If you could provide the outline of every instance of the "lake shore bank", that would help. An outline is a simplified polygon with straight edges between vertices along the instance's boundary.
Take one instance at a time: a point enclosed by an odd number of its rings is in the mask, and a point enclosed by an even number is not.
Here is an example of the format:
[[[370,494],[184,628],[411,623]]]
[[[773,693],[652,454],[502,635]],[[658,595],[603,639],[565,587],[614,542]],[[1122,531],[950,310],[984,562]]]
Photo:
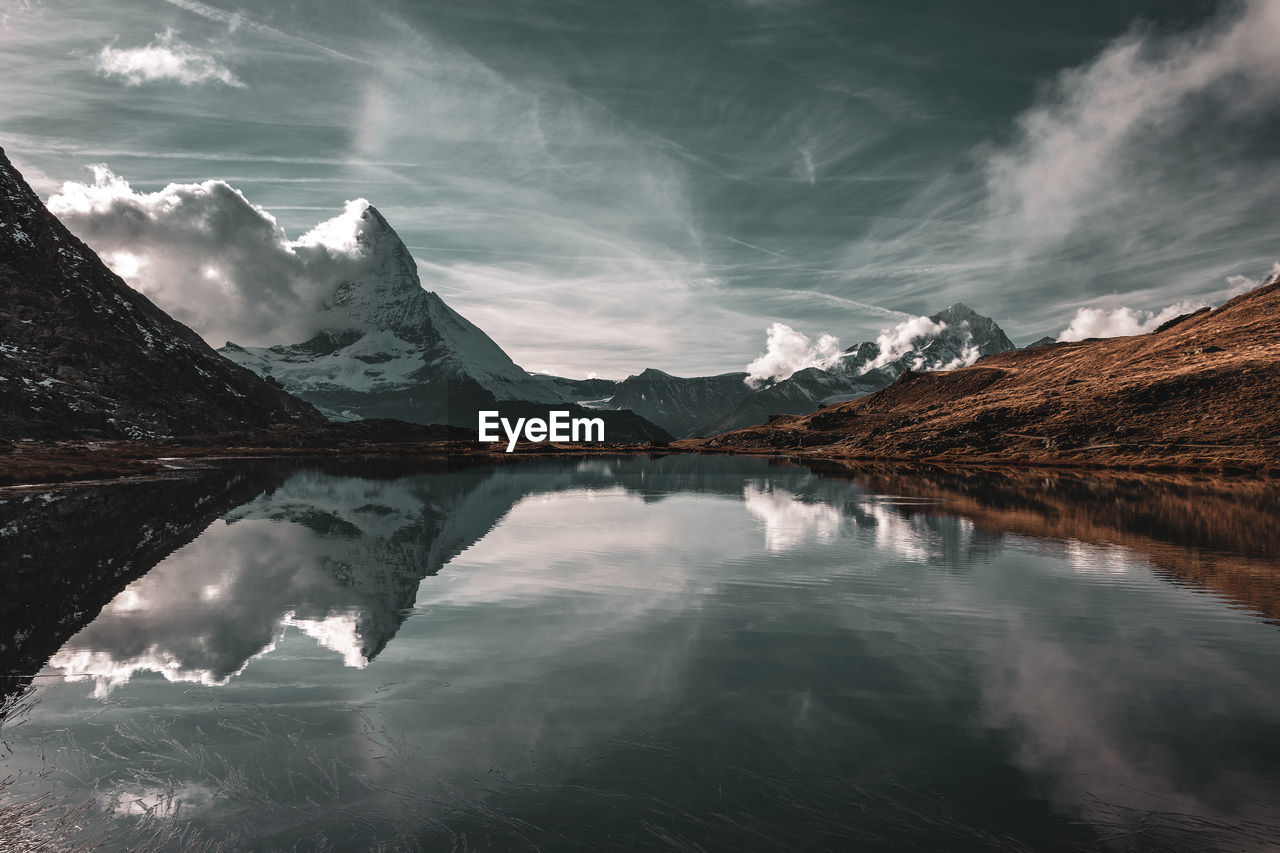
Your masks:
[[[316,460],[377,459],[410,465],[416,460],[455,460],[466,465],[510,461],[532,457],[581,457],[650,454],[742,455],[781,458],[804,464],[843,466],[944,467],[956,469],[1117,473],[1140,475],[1188,474],[1234,482],[1257,480],[1272,482],[1280,480],[1280,455],[1265,446],[1204,448],[1197,446],[1077,448],[1070,452],[899,454],[842,453],[838,448],[800,448],[743,442],[726,445],[712,439],[688,439],[665,444],[611,443],[563,444],[522,442],[509,454],[501,443],[480,443],[465,429],[369,421],[305,430],[279,430],[198,437],[129,441],[16,441],[0,443],[0,487],[22,487],[160,477],[179,470],[220,465],[246,459]]]

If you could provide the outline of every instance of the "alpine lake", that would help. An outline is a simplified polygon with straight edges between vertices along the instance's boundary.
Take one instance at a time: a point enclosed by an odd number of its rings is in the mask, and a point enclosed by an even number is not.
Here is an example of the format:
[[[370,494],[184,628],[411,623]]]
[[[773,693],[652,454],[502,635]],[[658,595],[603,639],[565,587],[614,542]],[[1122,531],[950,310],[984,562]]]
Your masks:
[[[502,461],[245,462],[114,484],[0,489],[0,849],[206,850],[1145,851],[1280,850],[1280,486],[1203,478],[819,465],[738,456],[659,455]]]

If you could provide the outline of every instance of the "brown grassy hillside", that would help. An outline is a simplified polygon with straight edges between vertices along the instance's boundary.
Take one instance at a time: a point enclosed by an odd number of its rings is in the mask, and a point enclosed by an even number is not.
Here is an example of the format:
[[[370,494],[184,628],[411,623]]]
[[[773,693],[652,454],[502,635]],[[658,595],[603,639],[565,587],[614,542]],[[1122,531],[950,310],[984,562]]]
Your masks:
[[[971,367],[948,372],[903,374],[893,385],[865,398],[826,407],[806,416],[782,416],[767,424],[688,444],[710,449],[801,452],[833,457],[1149,467],[1236,469],[1280,475],[1280,278],[1211,310],[1205,309],[1171,322],[1152,333],[1138,336],[1055,344],[991,356]]]

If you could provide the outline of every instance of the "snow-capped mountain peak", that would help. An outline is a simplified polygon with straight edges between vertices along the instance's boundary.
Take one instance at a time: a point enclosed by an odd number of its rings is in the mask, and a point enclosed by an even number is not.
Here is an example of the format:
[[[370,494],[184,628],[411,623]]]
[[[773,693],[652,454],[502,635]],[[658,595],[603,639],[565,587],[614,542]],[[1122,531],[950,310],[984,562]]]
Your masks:
[[[549,405],[575,410],[579,384],[530,374],[521,368],[490,337],[422,285],[414,258],[386,219],[368,202],[357,216],[342,219],[354,223],[354,234],[322,235],[325,247],[336,246],[353,261],[349,277],[337,285],[321,307],[321,330],[304,342],[264,347],[241,347],[229,341],[219,352],[262,376],[270,376],[335,419],[389,417],[414,422],[475,426],[477,410],[496,408],[498,403]],[[631,415],[623,416],[607,415],[619,427],[611,432],[621,438],[663,438],[667,434]]]
[[[354,326],[372,329],[393,327],[413,320],[415,303],[422,288],[413,257],[386,219],[371,205],[366,205],[359,217],[354,241],[356,255],[360,258],[359,271],[353,279],[341,283],[324,303],[323,310],[333,316],[332,325],[337,326]],[[414,328],[410,325],[401,331],[412,333]]]
[[[322,307],[323,330],[302,343],[264,347],[240,347],[230,342],[220,350],[224,355],[262,375],[274,376],[287,389],[319,405],[335,417],[388,416],[424,422],[447,417],[450,393],[462,393],[459,386],[474,385],[496,399],[541,399],[548,395],[543,384],[532,381],[489,336],[451,309],[438,295],[423,289],[414,258],[389,223],[371,204],[359,213],[354,241],[355,266],[351,278],[338,284]]]

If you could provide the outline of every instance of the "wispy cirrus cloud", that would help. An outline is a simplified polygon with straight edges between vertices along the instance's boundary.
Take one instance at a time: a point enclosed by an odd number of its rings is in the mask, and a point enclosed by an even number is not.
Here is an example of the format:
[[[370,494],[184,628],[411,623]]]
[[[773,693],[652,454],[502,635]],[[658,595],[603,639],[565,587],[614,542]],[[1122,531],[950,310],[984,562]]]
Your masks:
[[[187,86],[209,83],[218,83],[243,89],[244,84],[213,54],[200,50],[180,40],[176,31],[167,29],[145,46],[134,48],[118,48],[111,44],[103,46],[96,58],[96,69],[102,76],[122,78],[126,84],[134,86],[152,82],[171,81]]]
[[[998,26],[956,15],[920,40],[907,13],[853,13],[838,0],[769,4],[747,11],[720,3],[709,21],[672,0],[607,13],[591,4],[550,3],[514,11],[493,0],[470,1],[464,14],[442,16],[417,4],[182,0],[140,5],[33,2],[5,34],[6,64],[0,94],[6,148],[53,177],[37,182],[46,195],[87,163],[107,162],[146,190],[219,177],[277,216],[291,236],[303,233],[345,198],[369,195],[423,261],[422,278],[530,369],[622,376],[652,366],[687,375],[737,370],[765,349],[763,331],[775,320],[817,338],[824,329],[847,341],[874,340],[884,327],[962,300],[996,319],[1019,343],[1064,330],[1081,307],[1152,312],[1187,298],[1221,301],[1232,274],[1258,275],[1276,255],[1269,212],[1280,186],[1273,134],[1280,108],[1280,21],[1270,0],[1222,0],[1148,12],[1149,23],[1133,22],[1126,3],[1097,4],[1045,34],[1038,11]],[[661,46],[605,48],[587,32],[672,33]],[[118,66],[109,85],[83,85],[103,46]],[[972,65],[972,49],[990,44],[991,76],[948,73]],[[160,52],[129,74],[126,57],[154,48]],[[246,314],[246,330],[229,336],[248,344],[258,323]],[[1049,50],[1022,51],[1023,30]],[[183,62],[185,48],[214,64]]]
[[[901,307],[969,298],[1017,338],[1073,328],[1109,334],[1135,334],[1172,303],[1231,294],[1221,285],[1230,274],[1255,269],[1275,252],[1267,215],[1280,188],[1280,165],[1269,136],[1280,113],[1280,5],[1270,0],[1223,0],[1217,13],[1191,26],[1175,19],[1164,24],[1136,22],[1094,54],[1044,80],[1029,105],[1010,120],[1007,140],[991,135],[975,142],[964,168],[940,174],[892,218],[886,217],[847,248],[846,264],[858,274],[849,287],[859,298]],[[1120,292],[1131,307],[1130,317],[1110,300]],[[888,271],[913,266],[913,274],[897,279]],[[1086,316],[1072,317],[1088,301],[1096,301]]]

